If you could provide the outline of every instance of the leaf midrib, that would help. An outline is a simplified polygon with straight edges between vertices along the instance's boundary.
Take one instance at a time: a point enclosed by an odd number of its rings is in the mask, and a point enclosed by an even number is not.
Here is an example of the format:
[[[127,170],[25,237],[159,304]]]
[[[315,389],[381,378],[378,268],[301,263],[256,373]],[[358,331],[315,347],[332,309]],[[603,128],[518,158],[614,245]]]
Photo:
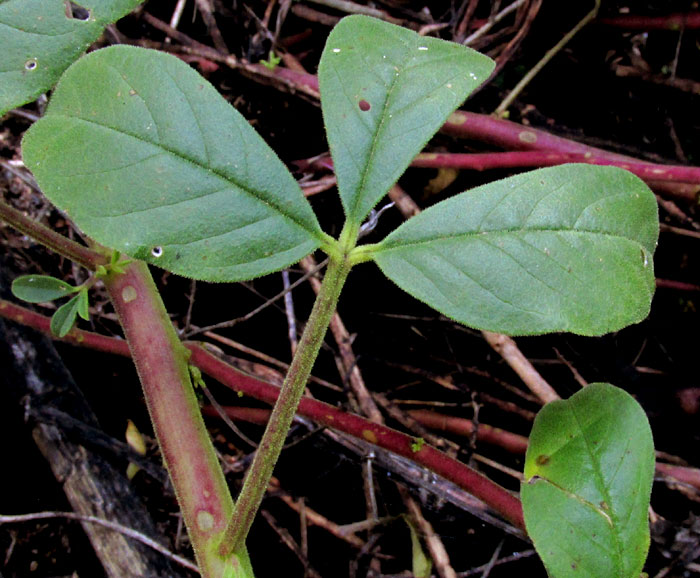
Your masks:
[[[395,75],[387,89],[386,96],[382,105],[382,109],[380,115],[380,120],[372,137],[371,143],[360,177],[360,181],[355,192],[353,204],[348,211],[348,220],[354,221],[358,221],[357,215],[358,207],[365,196],[365,192],[366,182],[372,165],[380,134],[387,118],[387,109],[390,98],[399,77]],[[333,70],[340,85],[343,86],[343,82],[336,66],[333,66]]]
[[[0,20],[0,26],[4,26],[10,29],[20,33],[32,36],[38,36],[48,38],[59,38],[63,36],[74,35],[81,30],[79,28],[72,30],[55,34],[51,34],[43,32],[36,32],[30,31],[8,23],[4,21]],[[94,33],[94,30],[87,30],[84,32],[90,32]]]
[[[121,134],[129,137],[142,143],[152,146],[163,151],[168,154],[193,166],[198,169],[202,170],[211,174],[227,183],[232,184],[253,199],[273,209],[288,220],[313,236],[317,241],[323,241],[319,230],[309,229],[306,224],[284,210],[278,205],[270,202],[266,199],[256,194],[254,190],[240,183],[226,175],[210,167],[205,166],[193,159],[179,152],[161,144],[152,142],[130,132],[89,119],[84,118],[80,116],[75,116],[59,113],[50,112],[46,118],[61,118],[79,121]]]
[[[436,236],[425,239],[404,242],[400,241],[387,241],[378,243],[374,253],[379,254],[388,252],[423,245],[427,245],[436,242],[455,240],[467,240],[484,238],[485,239],[491,236],[506,236],[521,233],[558,233],[575,234],[584,236],[588,235],[592,235],[604,237],[616,240],[622,240],[636,244],[647,249],[640,241],[619,235],[598,231],[561,228],[562,229],[548,228],[518,228],[516,229],[502,229],[490,231],[481,231],[460,233],[452,235]]]
[[[393,76],[390,83],[387,87],[386,94],[380,115],[380,120],[372,137],[371,143],[355,194],[353,204],[349,209],[348,219],[353,220],[357,220],[358,207],[366,196],[366,183],[372,167],[377,147],[380,140],[380,136],[388,118],[388,110],[391,97],[399,80],[403,78],[406,72],[412,69],[440,60],[451,58],[453,55],[445,55],[439,58],[434,59],[427,63],[417,62],[412,66],[407,66],[407,63],[414,57],[406,54],[404,58],[398,66],[400,66],[399,74]],[[336,66],[333,66],[333,71],[340,86],[344,84]],[[403,44],[406,48],[411,48],[410,43],[406,42],[399,34],[394,37]],[[411,106],[416,103],[412,103],[406,107]],[[394,114],[399,114],[395,110]]]
[[[573,404],[569,404],[568,408],[578,428],[585,445],[590,461],[594,470],[594,478],[596,487],[610,508],[608,512],[604,513],[611,519],[611,532],[614,542],[614,554],[616,554],[615,561],[618,571],[624,570],[624,546],[614,503],[608,490],[605,483],[605,478],[600,468],[600,464],[596,458],[580,419]]]

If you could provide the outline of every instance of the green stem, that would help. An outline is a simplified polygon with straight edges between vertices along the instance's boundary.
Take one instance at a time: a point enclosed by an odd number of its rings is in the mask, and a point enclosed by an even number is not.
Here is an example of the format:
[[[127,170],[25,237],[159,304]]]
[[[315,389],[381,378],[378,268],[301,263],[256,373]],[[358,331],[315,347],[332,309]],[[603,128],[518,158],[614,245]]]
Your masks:
[[[251,526],[264,496],[275,465],[283,447],[287,434],[336,307],[341,290],[352,266],[347,256],[353,243],[352,235],[341,236],[343,255],[339,258],[334,255],[330,256],[329,264],[319,293],[303,333],[296,353],[289,369],[266,429],[235,506],[234,512],[218,551],[225,556],[242,549]]]

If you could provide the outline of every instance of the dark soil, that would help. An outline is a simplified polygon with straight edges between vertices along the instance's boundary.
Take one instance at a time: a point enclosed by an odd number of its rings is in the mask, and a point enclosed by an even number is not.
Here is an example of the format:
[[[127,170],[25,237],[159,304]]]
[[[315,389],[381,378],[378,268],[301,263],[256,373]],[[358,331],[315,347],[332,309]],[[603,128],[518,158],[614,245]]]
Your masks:
[[[697,30],[625,30],[594,21],[563,49],[521,94],[510,110],[510,119],[580,141],[649,160],[691,165],[700,163],[700,93],[677,88],[672,78],[700,81],[700,35]],[[502,384],[527,391],[516,375],[476,332],[449,322],[387,282],[375,267],[365,265],[353,271],[338,309],[354,339],[352,346],[367,387],[396,402],[409,400],[443,412],[479,420],[527,436],[538,405],[514,394]],[[695,360],[698,344],[693,337],[698,322],[700,239],[663,229],[655,259],[656,277],[692,286],[658,288],[648,320],[600,339],[561,334],[517,339],[518,346],[563,398],[580,389],[571,367],[589,382],[610,382],[632,393],[648,413],[658,450],[698,468],[700,391]],[[411,545],[408,527],[401,517],[405,509],[394,480],[399,479],[424,506],[423,511],[446,546],[453,568],[462,576],[547,576],[529,543],[443,501],[420,484],[376,465],[373,470],[379,516],[386,522],[358,535],[369,544],[365,552],[316,527],[309,527],[303,547],[300,517],[274,495],[268,498],[248,540],[257,576],[320,577],[411,576]],[[363,478],[367,459],[329,439],[324,433],[297,425],[275,473],[284,491],[339,526],[367,519]],[[200,62],[194,64],[253,125],[288,164],[326,152],[320,108],[314,102],[221,66],[212,71]],[[103,572],[77,522],[52,520],[0,527],[0,569],[3,577],[103,576]],[[0,429],[4,451],[0,514],[69,509],[59,486],[32,441],[20,406],[0,397]],[[132,419],[145,434],[152,435],[136,376],[129,361],[56,345],[108,434],[122,441],[127,420]],[[646,570],[650,576],[682,577],[698,574],[700,490],[660,479],[654,484],[652,543]],[[519,47],[494,79],[463,106],[466,110],[491,113],[520,78],[591,9],[591,0],[545,2]],[[243,316],[282,289],[280,274],[234,286],[197,284],[190,325],[199,327]],[[260,29],[267,2],[214,2],[216,21],[231,54],[255,62],[268,56],[272,42]],[[284,305],[279,301],[248,320],[218,333],[286,363],[291,359]],[[44,272],[74,281],[84,274],[8,229],[0,228],[0,237],[11,274]],[[276,50],[288,49],[309,72],[314,72],[329,27],[294,9],[285,18]],[[451,40],[463,8],[473,2],[389,0],[372,4],[417,28],[429,5],[430,22],[447,24],[435,34]],[[141,471],[133,481],[174,551],[191,557],[185,538],[177,538],[177,506],[171,492]],[[437,170],[411,168],[399,182],[421,207],[511,172],[463,172],[438,193],[427,192]],[[0,167],[0,189],[5,199],[68,234],[73,234],[64,219],[10,172]],[[622,1],[602,0],[601,17],[613,17],[625,12],[653,16],[698,10],[698,2],[688,0]],[[185,327],[192,282],[155,270],[155,275],[175,324]],[[138,13],[123,19],[99,44],[161,42],[166,38]],[[667,197],[660,209],[661,223],[697,234],[695,202]],[[30,121],[11,112],[0,123],[0,159],[20,158],[19,142]],[[221,453],[245,465],[252,448],[217,420],[210,420],[212,434]],[[337,234],[342,212],[333,188],[310,198],[327,232]],[[467,461],[475,452],[521,472],[523,460],[496,449],[454,437]],[[207,27],[188,1],[178,29],[203,44],[213,45]],[[313,374],[343,386],[336,363],[337,348],[330,335]],[[92,329],[109,334],[120,333],[104,294],[97,289]],[[489,151],[485,145],[438,136],[428,146],[454,152]],[[482,49],[497,57],[515,34],[510,17]],[[306,283],[292,293],[298,322],[306,320],[314,295]],[[616,76],[618,66],[635,66],[670,80],[662,85],[647,78]],[[403,220],[396,210],[385,212],[370,241],[379,239]],[[518,491],[518,479],[475,461],[474,465],[511,490]],[[347,393],[311,386],[316,397],[350,408]],[[146,3],[144,11],[169,22],[175,1]],[[470,30],[476,29],[500,2],[480,0]],[[293,3],[334,18],[343,14],[314,2]],[[219,403],[238,403],[235,395],[210,383]],[[245,435],[257,440],[263,430],[258,425],[239,424]],[[448,377],[457,386],[453,391],[438,386],[430,376]],[[482,574],[473,568],[516,555]],[[228,474],[233,488],[241,483],[242,466]],[[269,29],[273,31],[280,4],[273,1]],[[23,109],[36,114],[42,105],[30,104]],[[279,536],[287,532],[296,552]],[[159,464],[156,447],[149,454]],[[388,425],[403,427],[388,417]],[[323,174],[298,175],[315,179]]]

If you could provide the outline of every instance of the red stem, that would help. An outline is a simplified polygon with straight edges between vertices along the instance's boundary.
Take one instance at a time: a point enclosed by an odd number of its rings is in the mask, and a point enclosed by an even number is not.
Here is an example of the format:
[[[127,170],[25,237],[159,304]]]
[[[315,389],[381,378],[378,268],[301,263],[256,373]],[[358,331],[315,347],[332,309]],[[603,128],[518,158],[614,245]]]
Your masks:
[[[389,428],[370,422],[356,415],[344,412],[328,404],[308,398],[302,398],[298,413],[313,420],[408,458],[453,482],[471,494],[482,500],[519,528],[525,529],[519,499],[487,478],[458,461],[427,445],[417,452],[412,451],[416,439]],[[206,351],[198,343],[185,343],[192,353],[189,362],[211,377],[223,384],[244,394],[272,405],[277,399],[279,388],[242,374],[229,365]],[[128,356],[130,351],[123,340],[101,336],[94,333],[74,328],[63,340],[79,345]],[[0,315],[36,329],[50,335],[50,322],[48,318],[11,303],[0,300]]]
[[[564,153],[577,153],[598,155],[603,158],[628,162],[640,162],[638,159],[591,146],[551,134],[543,130],[524,126],[514,122],[485,115],[463,111],[457,111],[450,116],[440,131],[453,136],[484,142],[508,150],[534,150]],[[694,201],[699,191],[700,187],[681,183],[670,183],[662,180],[648,182],[656,189],[686,200]],[[664,168],[666,165],[654,165],[658,168]]]
[[[628,170],[648,182],[664,181],[688,183],[700,185],[700,167],[693,167],[648,163],[612,158],[608,155],[595,154],[590,152],[582,153],[566,153],[534,150],[534,151],[502,152],[471,154],[447,153],[422,153],[411,162],[413,167],[471,169],[479,171],[493,169],[552,166],[567,163],[585,163],[598,165],[615,166]]]
[[[656,462],[656,473],[667,476],[694,487],[700,490],[700,469],[695,468],[662,463]]]
[[[276,398],[278,388],[242,374],[229,365],[203,350],[199,344],[189,343],[185,346],[193,352],[192,363],[205,373],[234,389],[255,398],[272,404]],[[299,407],[298,414],[316,420],[320,416],[326,416],[326,421],[317,420],[336,429],[369,441],[363,432],[368,431],[375,435],[377,446],[392,451],[393,447],[386,444],[386,434],[378,435],[374,432],[387,429],[367,421],[358,416],[347,414],[327,404],[304,397]],[[130,356],[127,343],[122,339],[103,336],[95,333],[74,328],[62,341],[122,356]],[[447,416],[424,410],[413,410],[410,415],[427,427],[469,437],[473,430],[472,422],[461,417]],[[0,300],[0,316],[17,322],[51,336],[49,318],[8,301]],[[478,436],[481,441],[494,444],[514,453],[525,453],[527,438],[498,428],[490,428],[482,424],[478,429]],[[402,438],[388,437],[402,445],[402,452],[398,452],[419,464],[437,472],[430,464],[450,458],[431,448],[431,460],[424,460],[426,446],[419,452],[413,452],[410,447],[414,439],[389,429]],[[658,473],[672,477],[700,489],[700,469],[657,463],[656,468]],[[238,417],[264,425],[271,410],[265,409],[238,408],[226,408],[233,419]],[[519,501],[497,485],[498,491],[507,495],[504,499],[511,513],[520,515],[521,511]],[[457,470],[467,467],[453,460],[449,467]],[[472,493],[471,485],[455,482],[468,492]],[[457,480],[468,480],[470,476],[457,474]],[[350,420],[342,419],[334,420],[336,414],[341,417],[350,416]],[[348,422],[355,426],[351,430],[345,428]],[[484,500],[495,509],[495,505],[489,501]],[[206,362],[200,365],[197,360]],[[405,445],[408,439],[408,452]]]
[[[126,357],[130,357],[129,347],[126,341],[120,338],[104,336],[96,333],[82,330],[75,327],[65,336],[59,340],[50,331],[50,318],[19,305],[0,299],[0,316],[39,331],[57,340],[103,352],[114,354]]]
[[[590,153],[606,159],[613,159],[648,165],[653,163],[643,163],[633,157],[612,152],[551,134],[543,130],[524,126],[514,122],[481,114],[462,111],[455,111],[440,130],[444,133],[457,137],[470,139],[494,145],[506,150],[536,150],[563,153]],[[291,87],[315,97],[318,95],[318,78],[314,75],[278,66],[272,71],[258,65],[248,65],[248,71],[258,75],[260,80],[272,76],[277,77]],[[694,202],[700,191],[700,187],[682,182],[669,182],[661,180],[650,180],[649,184],[659,191]],[[696,15],[692,13],[686,22],[694,22]],[[664,165],[652,165],[656,168],[667,170]],[[239,68],[239,63],[232,63],[232,68]]]
[[[204,424],[190,378],[188,363],[189,353],[176,334],[146,264],[137,260],[126,266],[123,274],[110,273],[105,279],[105,284],[125,334],[139,376],[150,415],[163,458],[169,472],[203,576],[238,576],[237,570],[250,566],[245,551],[227,560],[218,555],[217,548],[233,510],[233,502],[208,433]]]
[[[441,132],[457,137],[474,140],[494,145],[506,150],[534,150],[564,153],[593,154],[601,158],[622,160],[626,162],[641,163],[639,159],[591,146],[551,134],[543,130],[524,126],[514,122],[481,114],[462,111],[455,111],[441,128]],[[309,94],[318,94],[318,80],[315,75],[289,70],[278,66],[274,71],[266,71],[265,76],[273,75]],[[694,202],[700,190],[700,186],[679,182],[670,182],[660,179],[649,180],[649,184],[659,191],[685,200]],[[654,167],[666,170],[665,165],[653,165]],[[648,166],[652,163],[642,163]]]
[[[474,430],[474,423],[468,419],[442,414],[428,410],[413,410],[408,413],[422,425],[434,430],[446,432],[465,437],[471,437]],[[493,444],[515,454],[524,454],[527,448],[528,439],[523,436],[484,424],[480,423],[477,429],[477,437],[481,442]],[[656,462],[656,474],[667,476],[696,488],[700,489],[700,469],[689,467]],[[236,420],[240,420],[259,425],[265,425],[270,414],[269,409],[234,406],[227,406],[223,408],[228,416]],[[204,406],[203,413],[208,416],[217,417],[219,412],[212,406]]]
[[[442,414],[427,410],[412,410],[407,413],[422,425],[434,430],[453,433],[465,437],[471,437],[474,432],[474,424],[472,420]],[[503,430],[480,422],[476,429],[477,439],[482,442],[496,445],[512,453],[519,454],[524,454],[527,448],[528,441],[527,437]]]
[[[338,409],[328,404],[308,398],[302,398],[297,412],[319,423],[344,432],[414,461],[452,482],[483,501],[518,528],[524,529],[521,504],[517,497],[474,470],[430,446],[425,445],[418,451],[414,451],[415,438],[387,427],[369,421],[359,416]],[[279,388],[261,382],[253,378],[237,373],[228,365],[199,346],[189,348],[192,352],[191,362],[204,372],[226,386],[271,404],[275,402],[279,392]]]
[[[407,413],[420,424],[434,430],[449,432],[465,437],[470,437],[474,431],[474,423],[470,420],[442,414],[426,410],[412,410]],[[483,423],[479,423],[476,433],[478,441],[500,447],[514,454],[524,454],[526,450],[528,441],[526,437],[503,430]],[[236,420],[240,420],[261,425],[265,425],[270,414],[270,410],[266,409],[240,406],[225,406],[223,408],[229,417]],[[212,406],[204,406],[202,410],[204,414],[213,417],[218,415],[217,409]]]
[[[597,21],[603,25],[630,30],[667,30],[696,29],[700,28],[700,12],[691,12],[689,13],[675,13],[657,17],[634,15],[623,15],[605,18],[601,18]]]

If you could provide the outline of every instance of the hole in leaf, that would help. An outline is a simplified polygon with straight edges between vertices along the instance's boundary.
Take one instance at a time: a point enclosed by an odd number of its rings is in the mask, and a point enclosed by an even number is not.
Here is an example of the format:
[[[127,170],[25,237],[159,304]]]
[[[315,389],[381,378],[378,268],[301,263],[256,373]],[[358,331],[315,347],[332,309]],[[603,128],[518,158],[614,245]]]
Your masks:
[[[163,248],[160,246],[156,246],[151,249],[151,253],[153,257],[157,258],[162,256],[163,254]]]
[[[83,21],[87,21],[90,17],[90,10],[71,1],[65,2],[66,8],[66,14],[67,18],[79,20]]]
[[[359,103],[359,107],[361,111],[368,111],[372,108],[369,102],[365,100],[360,100]]]
[[[30,71],[36,69],[38,64],[36,59],[33,58],[26,61],[24,66],[26,70]]]

